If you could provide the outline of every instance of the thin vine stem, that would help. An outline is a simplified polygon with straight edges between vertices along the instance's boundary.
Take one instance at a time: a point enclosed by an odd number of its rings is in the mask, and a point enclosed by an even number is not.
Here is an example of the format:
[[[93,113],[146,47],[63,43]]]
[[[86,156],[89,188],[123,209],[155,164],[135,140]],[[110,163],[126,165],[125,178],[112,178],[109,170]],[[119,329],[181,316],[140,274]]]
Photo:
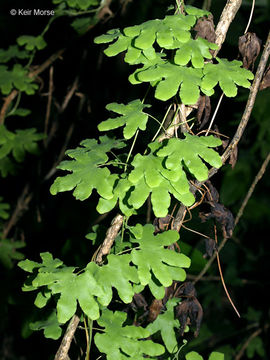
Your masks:
[[[164,133],[166,133],[166,129],[164,127],[164,123],[167,117],[172,106],[172,104],[170,104],[164,116],[159,128],[154,136],[151,141],[152,143],[155,140],[159,133],[162,128],[164,128]]]
[[[255,1],[257,0],[252,0],[252,5],[249,18],[248,23],[244,32],[244,34],[246,34],[249,28],[253,15],[255,6]]]
[[[220,106],[223,98],[224,96],[224,92],[223,92],[220,97],[215,110],[212,117],[208,128],[205,134],[205,136],[208,136],[209,131],[210,131],[216,116]]]
[[[139,131],[137,128],[132,144],[130,150],[127,157],[126,164],[124,170],[124,172],[126,172],[128,164],[130,158],[134,147],[136,142]]]
[[[259,181],[263,176],[265,172],[267,167],[270,160],[270,154],[269,152],[267,156],[265,159],[250,188],[247,193],[237,214],[235,221],[235,226],[237,225],[240,219],[243,214],[245,208],[254,191],[256,186]]]

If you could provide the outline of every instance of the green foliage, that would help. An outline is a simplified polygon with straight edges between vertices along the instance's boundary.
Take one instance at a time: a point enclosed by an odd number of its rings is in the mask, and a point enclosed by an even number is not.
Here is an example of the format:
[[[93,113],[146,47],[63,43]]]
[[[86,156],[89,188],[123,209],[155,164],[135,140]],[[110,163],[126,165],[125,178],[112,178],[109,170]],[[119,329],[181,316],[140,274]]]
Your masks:
[[[104,266],[101,267],[96,277],[98,282],[101,286],[103,290],[102,299],[100,296],[98,299],[103,306],[107,306],[111,302],[112,298],[112,288],[117,289],[119,297],[121,298],[124,303],[130,303],[136,291],[132,288],[131,282],[135,283],[139,283],[138,275],[135,267],[130,265],[131,260],[131,255],[129,254],[118,256],[112,254],[107,256],[108,263]]]
[[[177,350],[178,344],[176,339],[175,330],[180,328],[179,320],[175,319],[174,312],[174,307],[179,303],[179,299],[169,299],[166,305],[167,310],[163,314],[159,314],[157,318],[154,322],[149,324],[146,329],[150,332],[151,336],[152,335],[160,331],[161,336],[163,341],[166,348],[169,353],[175,353]]]
[[[14,260],[20,260],[24,258],[24,255],[20,252],[16,250],[25,247],[25,243],[21,241],[13,241],[9,239],[0,239],[0,261],[4,266],[5,267],[9,269],[13,268],[14,264]]]
[[[203,360],[203,357],[196,352],[194,351],[192,351],[185,355],[186,360]]]
[[[107,136],[83,140],[79,147],[65,152],[69,159],[61,162],[57,169],[68,171],[67,175],[57,177],[50,189],[52,195],[66,191],[72,191],[75,198],[84,201],[96,191],[99,197],[97,211],[101,213],[108,212],[118,206],[124,217],[122,228],[115,240],[112,252],[98,266],[93,260],[82,269],[65,265],[61,260],[53,258],[49,252],[41,253],[42,263],[27,260],[19,262],[20,268],[30,273],[23,287],[23,291],[38,291],[34,303],[37,308],[57,306],[46,319],[31,323],[31,330],[44,330],[44,337],[58,339],[61,335],[61,324],[67,323],[77,312],[105,329],[85,328],[91,338],[94,331],[95,346],[109,359],[129,359],[140,360],[159,357],[176,359],[182,349],[175,329],[179,329],[181,323],[175,317],[174,307],[181,301],[174,298],[168,300],[154,322],[137,326],[129,324],[147,320],[147,310],[140,319],[138,310],[133,318],[127,318],[126,312],[108,310],[123,307],[127,312],[137,306],[134,295],[144,291],[149,297],[143,311],[149,308],[151,298],[164,299],[165,288],[186,280],[185,268],[190,267],[190,258],[183,253],[192,246],[180,243],[181,252],[170,250],[179,239],[178,231],[168,230],[155,235],[153,224],[129,226],[129,217],[138,214],[142,220],[146,213],[139,211],[149,197],[149,208],[158,219],[174,213],[175,200],[188,207],[196,201],[190,189],[191,179],[205,181],[208,177],[208,166],[219,168],[223,165],[216,148],[222,141],[213,136],[198,136],[187,133],[162,141],[149,143],[145,152],[133,154],[139,130],[146,131],[149,114],[143,111],[151,106],[138,99],[126,103],[111,103],[105,107],[117,115],[99,123],[98,129],[105,132],[123,127],[124,141],[112,139]],[[131,65],[139,65],[128,78],[133,85],[148,82],[155,90],[155,99],[166,101],[175,96],[174,104],[194,105],[202,93],[208,96],[213,94],[217,83],[226,96],[236,96],[238,85],[249,89],[253,74],[242,67],[242,63],[213,57],[212,52],[219,46],[199,37],[193,38],[195,25],[198,18],[211,14],[206,11],[183,5],[186,15],[180,13],[122,29],[113,29],[95,39],[95,43],[108,43],[105,55],[114,56],[124,52],[124,60]],[[26,152],[36,153],[37,143],[44,136],[35,133],[35,129],[17,130],[13,133],[0,125],[0,171],[4,177],[13,170],[8,160],[11,153],[17,162],[22,162]],[[33,95],[37,87],[29,77],[28,71],[17,63],[11,70],[6,66],[0,65],[0,88],[4,96],[14,89]],[[105,3],[95,0],[53,0],[53,4],[60,4],[55,16],[66,14],[75,15],[77,10],[81,10],[80,15],[99,11]],[[0,259],[8,268],[13,265],[13,259],[22,259],[23,255],[15,250],[23,246],[21,241],[0,240]],[[33,53],[46,47],[44,37],[24,36],[17,38],[17,43]],[[0,62],[29,57],[28,53],[15,46],[0,52]],[[98,17],[75,18],[71,26],[81,35],[95,23]],[[248,358],[252,358],[255,354],[264,355],[262,340],[258,337],[246,350]],[[201,270],[205,262],[200,251],[196,249],[193,254],[194,266]],[[8,115],[25,116],[30,113],[16,104]],[[87,237],[95,247],[100,239],[97,226]],[[0,217],[5,220],[8,216],[8,204],[0,204]],[[185,355],[187,360],[203,360],[202,356],[193,351]],[[224,360],[223,354],[212,351],[208,360]],[[118,153],[135,136],[128,153]],[[164,344],[158,344],[149,339],[152,335]],[[169,109],[161,126],[169,119]],[[97,9],[87,9],[100,5]],[[147,213],[147,223],[151,219]],[[132,224],[136,223],[132,217]]]
[[[93,139],[89,139],[85,140],[80,143],[81,146],[73,150],[68,150],[66,153],[70,158],[75,159],[61,162],[57,169],[69,171],[73,173],[62,177],[58,177],[54,182],[50,190],[53,195],[59,192],[74,190],[73,194],[76,199],[83,200],[87,199],[91,194],[94,187],[100,195],[106,199],[114,198],[112,190],[116,176],[111,175],[107,167],[100,167],[105,166],[109,159],[106,153],[110,151],[113,148],[121,148],[124,146],[124,142],[111,140],[106,136],[100,137],[100,138],[100,143]]]
[[[107,34],[99,36],[95,39],[96,44],[107,43],[117,40],[112,44],[104,51],[107,56],[114,56],[127,49],[127,58],[133,63],[137,60],[142,53],[147,57],[149,56],[153,58],[156,56],[154,48],[155,42],[162,48],[167,49],[176,49],[190,40],[190,30],[196,22],[196,17],[205,15],[207,12],[201,12],[199,16],[198,14],[184,16],[183,14],[169,15],[162,20],[158,19],[148,21],[141,24],[124,28],[123,32],[118,29],[109,30]]]
[[[9,213],[10,205],[8,203],[4,203],[2,202],[3,198],[4,197],[0,197],[0,218],[5,220],[9,218]]]
[[[1,49],[0,50],[0,63],[5,63],[13,59],[25,59],[29,57],[29,53],[28,52],[24,50],[20,50],[18,46],[16,45],[10,45],[7,50]]]
[[[41,50],[47,46],[47,44],[44,39],[41,35],[34,37],[35,36],[23,35],[17,38],[17,42],[20,46],[24,46],[26,50],[31,51],[37,49],[37,50]]]
[[[57,319],[56,312],[54,311],[44,320],[42,320],[30,323],[29,327],[31,328],[29,329],[36,331],[40,330],[44,330],[44,336],[51,339],[56,340],[61,336],[62,332],[62,330]]]
[[[74,8],[78,9],[85,10],[92,6],[98,5],[100,1],[96,0],[53,0],[52,2],[55,4],[66,3],[70,8]]]
[[[122,116],[115,118],[109,119],[100,123],[97,128],[101,131],[105,131],[114,129],[126,125],[123,132],[125,139],[129,139],[133,137],[137,129],[144,130],[146,129],[147,119],[148,121],[148,115],[142,111],[145,107],[149,108],[151,105],[144,104],[139,100],[134,100],[127,104],[127,105],[115,103],[107,104],[106,109],[122,115]]]
[[[84,270],[74,274],[76,267],[66,267],[60,259],[54,259],[50,253],[41,253],[42,264],[27,259],[18,264],[23,270],[31,273],[23,287],[24,291],[39,290],[34,304],[40,308],[44,307],[52,295],[57,295],[57,318],[60,323],[65,323],[73,316],[77,309],[77,301],[85,314],[93,320],[99,319],[99,305],[108,306],[112,299],[112,288],[117,289],[118,294],[124,303],[130,303],[136,291],[136,285],[149,285],[154,295],[160,294],[164,297],[164,289],[160,284],[155,286],[151,278],[152,274],[159,280],[162,285],[169,286],[173,280],[185,280],[185,272],[181,267],[189,267],[190,259],[184,255],[164,248],[178,240],[178,234],[175,230],[154,236],[154,227],[150,224],[142,227],[133,228],[131,242],[140,244],[139,250],[133,249],[131,253],[119,256],[112,254],[108,256],[108,263],[100,267],[93,262],[89,263]]]
[[[265,352],[263,342],[261,338],[261,337],[258,336],[254,338],[248,343],[248,345],[246,349],[246,354],[249,359],[253,359],[256,355],[256,352],[260,357],[264,357],[265,356]]]
[[[57,301],[57,318],[60,323],[65,323],[73,316],[77,309],[77,300],[84,312],[90,319],[97,319],[99,316],[99,307],[94,297],[104,295],[102,289],[97,283],[94,277],[98,267],[95,263],[89,263],[83,272],[79,274],[74,273],[75,267],[67,267],[58,259],[53,259],[50,253],[41,253],[42,263],[37,263],[29,260],[21,261],[18,265],[24,270],[32,273],[35,275],[29,277],[29,283],[31,280],[31,285],[28,284],[24,286],[23,291],[32,291],[46,286],[52,295],[59,294],[60,296]],[[35,302],[36,306],[41,307],[45,306],[50,296],[48,294],[39,293]]]
[[[187,105],[194,104],[197,102],[201,91],[208,96],[214,93],[213,88],[219,83],[221,88],[227,96],[236,96],[237,92],[236,84],[247,88],[251,87],[248,79],[253,79],[253,74],[249,71],[240,67],[242,63],[238,61],[229,62],[228,60],[216,58],[219,64],[205,63],[205,59],[212,60],[212,55],[209,50],[216,50],[218,46],[202,38],[192,39],[190,31],[196,22],[196,18],[207,14],[202,11],[198,12],[192,8],[186,8],[188,15],[179,14],[166,16],[163,20],[153,20],[145,22],[141,25],[137,25],[125,28],[122,33],[119,29],[111,30],[95,39],[95,43],[108,43],[114,41],[104,52],[108,56],[114,56],[126,50],[125,61],[130,64],[143,64],[143,67],[136,70],[129,78],[132,84],[143,82],[149,82],[156,87],[155,97],[160,100],[166,101],[178,93],[182,102]],[[161,60],[161,54],[154,49],[155,42],[163,49],[170,50],[175,49],[174,62],[165,59]],[[191,61],[192,68],[185,66]]]
[[[100,198],[97,207],[97,211],[102,214],[109,211],[113,209],[117,203],[118,200],[119,204],[119,207],[123,214],[127,215],[125,216],[130,216],[135,213],[134,209],[136,204],[132,203],[132,204],[128,201],[130,198],[130,193],[131,189],[133,189],[132,183],[126,178],[118,178],[115,182],[113,190],[113,197],[110,199]]]
[[[153,66],[143,71],[139,71],[136,75],[138,80],[144,82],[154,82],[154,84],[157,84],[155,93],[155,97],[160,100],[165,101],[176,95],[179,90],[179,95],[182,102],[187,105],[196,103],[199,97],[200,93],[200,89],[201,79],[203,74],[201,69],[197,69],[180,66],[169,62],[166,62],[162,64],[157,66]]]
[[[168,143],[165,147],[158,151],[158,156],[167,157],[165,165],[169,169],[174,169],[178,167],[179,162],[183,172],[182,164],[182,160],[189,170],[199,181],[203,181],[207,179],[208,175],[208,170],[207,166],[203,163],[201,159],[202,159],[214,167],[218,168],[222,166],[222,162],[220,156],[212,148],[221,145],[221,140],[213,136],[203,137],[193,136],[185,132],[185,140],[176,139],[176,138],[169,139]]]
[[[28,71],[19,64],[15,64],[10,72],[6,65],[0,65],[0,87],[2,94],[6,95],[10,93],[13,88],[15,88],[20,91],[24,92],[28,95],[34,94],[36,89],[38,88],[37,84],[33,84],[33,79],[27,76]]]
[[[186,134],[186,139],[170,139],[164,147],[157,142],[149,145],[151,152],[144,156],[137,154],[131,164],[134,168],[127,177],[120,178],[117,174],[111,174],[107,167],[100,168],[102,165],[111,164],[106,154],[112,147],[123,147],[120,141],[117,146],[114,141],[105,137],[100,138],[104,148],[98,148],[95,140],[86,140],[81,143],[86,149],[78,148],[65,153],[76,160],[62,162],[58,168],[65,170],[73,171],[73,174],[57,178],[51,188],[51,193],[55,194],[60,191],[67,191],[75,188],[73,195],[78,199],[84,200],[90,196],[94,187],[101,197],[96,209],[101,213],[110,211],[116,204],[118,200],[121,211],[128,216],[134,213],[134,209],[140,208],[151,192],[151,200],[155,215],[159,217],[166,216],[171,201],[170,194],[187,206],[193,205],[195,199],[189,188],[189,184],[184,169],[184,165],[199,181],[207,178],[208,170],[200,157],[214,167],[221,167],[221,161],[219,155],[211,148],[220,145],[220,140],[212,136],[204,137],[193,136]],[[189,150],[194,147],[194,153]]]
[[[34,154],[38,154],[38,148],[37,141],[38,141],[44,138],[43,134],[36,133],[36,129],[32,128],[23,130],[16,130],[14,133],[6,129],[5,125],[0,125],[0,160],[12,153],[14,159],[18,162],[22,162],[25,157],[25,153],[28,152]]]
[[[12,161],[7,157],[0,159],[0,172],[2,177],[4,178],[8,176],[9,175],[13,175],[17,172],[16,171],[15,167]]]
[[[248,88],[250,87],[250,83],[247,79],[251,80],[255,77],[251,72],[243,68],[241,68],[242,62],[237,60],[229,61],[226,59],[222,59],[216,58],[219,64],[213,64],[209,63],[205,65],[204,70],[204,77],[202,81],[201,86],[204,90],[211,91],[215,87],[218,82],[225,95],[229,97],[233,97],[237,95],[237,89],[236,84],[243,87]]]
[[[102,311],[102,315],[99,319],[98,324],[106,329],[103,334],[97,333],[95,336],[95,343],[99,350],[107,355],[107,360],[112,360],[117,359],[122,360],[131,358],[135,360],[144,360],[144,355],[148,355],[152,358],[161,355],[164,351],[164,346],[157,344],[150,340],[145,340],[150,334],[148,330],[137,326],[123,326],[128,314],[119,311],[113,312],[107,309]]]
[[[203,357],[196,352],[194,351],[192,351],[185,355],[186,359],[187,360],[203,360]],[[216,352],[212,352],[209,357],[208,360],[224,360],[224,355],[222,353]]]
[[[166,169],[164,165],[164,158],[157,156],[156,152],[160,147],[160,143],[153,143],[148,146],[152,150],[150,154],[143,156],[139,154],[136,155],[132,163],[134,170],[132,170],[129,176],[129,180],[134,186],[130,196],[127,201],[136,209],[141,207],[150,193],[151,193],[151,201],[155,215],[159,218],[167,215],[171,200],[170,193],[177,199],[187,205],[192,205],[194,201],[194,197],[189,190],[189,185],[184,171],[179,170],[179,168],[172,170]]]
[[[174,59],[175,64],[182,65],[187,65],[191,59],[192,66],[195,68],[204,68],[204,58],[209,59],[213,59],[209,49],[215,50],[219,47],[216,44],[208,42],[207,40],[200,38],[194,39],[196,40],[191,39],[177,50],[175,54]]]
[[[175,231],[171,230],[161,234],[154,236],[154,226],[148,224],[143,227],[140,226],[142,230],[141,234],[137,233],[136,239],[130,239],[131,242],[139,243],[139,250],[132,250],[131,257],[132,261],[138,268],[138,276],[142,285],[148,285],[153,274],[163,286],[170,286],[173,280],[183,281],[185,278],[185,272],[182,267],[190,267],[190,259],[181,253],[177,253],[168,249],[164,249],[164,246],[169,246],[178,240],[179,234]]]
[[[11,116],[16,116],[25,117],[29,115],[30,113],[31,115],[31,110],[22,108],[16,108],[18,109],[11,110],[10,113],[8,113],[6,117]]]
[[[87,30],[97,22],[97,19],[94,17],[84,17],[80,18],[76,18],[71,24],[71,25],[78,34],[78,35],[82,35],[87,32]]]

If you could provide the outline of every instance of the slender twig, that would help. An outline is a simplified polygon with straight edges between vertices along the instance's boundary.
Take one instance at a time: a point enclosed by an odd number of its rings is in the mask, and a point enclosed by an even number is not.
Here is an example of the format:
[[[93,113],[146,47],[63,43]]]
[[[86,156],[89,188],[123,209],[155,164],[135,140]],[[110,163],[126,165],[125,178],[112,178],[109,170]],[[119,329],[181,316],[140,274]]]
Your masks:
[[[248,346],[251,341],[256,337],[262,333],[263,329],[261,328],[258,329],[251,334],[245,342],[242,347],[238,353],[235,358],[235,360],[240,360],[244,354],[244,353]]]
[[[117,235],[122,225],[124,217],[122,215],[118,214],[119,215],[116,215],[112,222],[111,226],[107,229],[106,236],[96,256],[96,260],[97,264],[102,262],[102,257],[105,255],[109,254],[110,250]]]
[[[223,10],[216,28],[216,39],[215,43],[217,44],[219,48],[214,52],[214,56],[215,58],[222,45],[225,40],[229,27],[235,16],[241,5],[242,1],[243,0],[228,0],[226,5]]]
[[[36,69],[34,70],[29,72],[28,77],[32,78],[37,76],[45,70],[55,61],[62,55],[65,50],[66,49],[61,49],[50,57],[42,64]],[[0,124],[4,124],[5,115],[7,111],[9,106],[15,97],[18,95],[19,91],[15,89],[4,99],[4,101],[0,113]]]
[[[208,128],[205,134],[205,136],[208,136],[209,131],[210,131],[214,121],[219,108],[221,104],[221,102],[224,96],[224,93],[222,93],[222,95],[220,97],[217,105],[211,120]]]
[[[5,226],[2,234],[3,238],[6,238],[12,228],[16,224],[18,220],[21,216],[23,212],[27,210],[29,202],[30,202],[33,196],[33,194],[29,194],[29,184],[26,184],[19,198],[18,199],[16,206],[8,222]]]
[[[55,356],[54,360],[67,360],[68,358],[68,353],[73,337],[79,323],[80,319],[77,315],[74,315],[70,321],[64,336],[61,342],[61,344]]]
[[[126,172],[129,160],[131,155],[136,142],[139,131],[140,130],[136,130],[136,131],[131,147],[127,157],[126,164],[124,170],[124,172]]]
[[[47,139],[48,127],[51,110],[52,99],[53,87],[53,70],[54,70],[53,66],[50,67],[49,76],[49,83],[48,96],[48,100],[46,110],[45,120],[44,131],[45,136],[46,136],[44,140],[44,145],[47,146]]]
[[[50,170],[49,171],[45,176],[43,180],[43,181],[47,181],[49,179],[54,175],[57,170],[56,166],[57,166],[64,157],[65,156],[65,152],[75,127],[75,123],[73,121],[70,126],[66,134],[65,141],[57,158],[57,159]]]
[[[68,105],[73,95],[77,89],[78,87],[79,77],[77,76],[74,81],[70,89],[67,93],[62,104],[59,112],[62,113],[64,112]]]
[[[61,49],[55,53],[48,58],[44,63],[37,67],[38,68],[34,70],[29,72],[28,76],[31,78],[38,76],[41,73],[45,70],[54,62],[59,58],[61,58],[62,54],[64,53],[65,49]]]
[[[14,89],[5,99],[0,112],[0,124],[2,124],[4,123],[5,115],[11,103],[15,98],[19,92],[17,91],[19,90]]]
[[[163,130],[165,135],[166,131],[166,129],[164,127],[164,123],[166,120],[170,110],[172,106],[172,104],[170,104],[167,110],[159,127],[159,128],[154,136],[151,141],[152,143],[155,140],[159,133],[162,128]]]
[[[254,10],[255,5],[255,1],[257,0],[253,0],[252,3],[252,5],[249,18],[248,23],[244,32],[244,34],[246,34],[250,25],[252,18]]]
[[[245,197],[245,198],[237,214],[235,221],[235,227],[239,221],[248,202],[253,193],[256,186],[259,180],[261,179],[265,172],[267,166],[270,160],[270,153],[268,153],[268,154],[262,165],[253,182]]]
[[[226,285],[224,279],[222,270],[221,265],[219,254],[217,251],[217,262],[220,275],[220,277],[224,290],[229,301],[236,313],[239,318],[241,317],[240,314],[237,309],[233,302],[229,293]]]
[[[177,212],[175,217],[174,217],[172,229],[175,230],[177,230],[179,232],[183,223],[187,210],[185,206],[182,203],[181,205]]]
[[[256,98],[261,80],[270,54],[270,32],[269,32],[267,40],[254,78],[252,86],[251,86],[249,95],[244,112],[235,134],[233,138],[221,157],[223,164],[229,158],[232,152],[239,142],[243,134],[249,120]],[[211,168],[208,174],[208,179],[210,179],[213,175],[217,173],[218,169],[214,168]],[[198,182],[198,185],[202,184]]]
[[[246,106],[243,115],[236,132],[231,142],[222,156],[223,163],[228,159],[234,149],[237,145],[241,138],[248,122],[253,108],[261,80],[270,54],[270,32],[269,32],[265,47],[258,66],[250,91]]]

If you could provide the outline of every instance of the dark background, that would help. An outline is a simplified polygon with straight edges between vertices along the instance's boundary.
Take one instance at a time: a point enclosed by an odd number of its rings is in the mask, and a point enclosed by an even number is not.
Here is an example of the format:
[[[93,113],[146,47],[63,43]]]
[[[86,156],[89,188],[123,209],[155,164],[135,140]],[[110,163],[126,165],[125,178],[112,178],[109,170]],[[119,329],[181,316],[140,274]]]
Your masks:
[[[0,179],[1,195],[11,206],[11,214],[24,187],[28,184],[32,199],[10,231],[9,237],[17,240],[24,239],[26,246],[22,250],[26,258],[39,261],[39,252],[49,251],[68,265],[83,266],[90,261],[94,249],[85,236],[100,218],[95,209],[97,200],[96,194],[84,202],[76,201],[69,192],[51,196],[49,189],[58,172],[48,177],[62,149],[75,148],[82,139],[98,137],[97,124],[109,116],[104,106],[112,101],[127,102],[143,95],[147,89],[142,85],[133,86],[126,80],[131,71],[121,55],[108,59],[103,53],[104,47],[93,43],[93,38],[112,28],[129,26],[151,19],[164,16],[167,9],[174,2],[163,0],[131,0],[124,9],[119,0],[114,0],[110,6],[114,16],[106,21],[99,22],[83,35],[79,36],[70,25],[73,19],[69,17],[62,17],[54,21],[45,36],[48,47],[37,53],[32,65],[39,65],[59,49],[65,49],[63,56],[54,63],[54,83],[53,100],[49,122],[49,142],[47,148],[40,142],[40,156],[28,155],[15,176]],[[227,359],[231,359],[247,338],[258,328],[268,327],[270,323],[269,314],[269,228],[270,214],[269,199],[270,177],[268,168],[257,187],[231,239],[221,253],[225,281],[242,316],[239,320],[230,306],[219,281],[200,281],[197,285],[198,296],[203,306],[205,315],[200,336],[190,342],[189,348],[206,354],[216,348],[225,351]],[[1,265],[0,332],[0,360],[53,359],[60,342],[44,338],[42,332],[31,333],[28,323],[45,315],[33,306],[34,294],[21,292],[21,287],[25,279],[25,273],[15,265],[11,270]],[[259,92],[251,119],[239,146],[238,162],[234,169],[226,164],[212,180],[220,193],[222,203],[236,215],[247,192],[270,148],[269,111],[270,89]],[[9,9],[53,9],[54,5],[45,0],[25,1],[0,0],[0,49],[16,43],[16,38],[21,35],[40,35],[49,20],[47,16],[10,16]],[[5,123],[9,130],[34,127],[43,133],[50,73],[48,69],[40,75],[40,90],[33,96],[22,95],[22,107],[31,109],[31,115],[25,118],[8,118]],[[232,137],[241,118],[248,95],[248,90],[239,90],[238,98],[234,99],[224,99],[216,119],[220,132]],[[250,13],[251,1],[244,2],[231,26],[219,56],[232,60],[238,57],[238,37],[243,34]],[[265,43],[269,27],[270,11],[270,1],[256,1],[255,13],[249,31],[254,32]],[[196,251],[203,250],[203,239],[183,229],[181,236],[182,241],[191,247],[186,251],[195,258],[190,275],[198,274],[204,263]],[[78,76],[78,89],[63,113],[59,112],[57,105],[61,103]],[[199,231],[210,231],[209,224],[201,224],[196,209],[188,226]],[[269,352],[269,332],[263,330],[260,335],[265,355],[254,354],[253,359],[261,358],[266,359]],[[214,0],[210,8],[216,24],[226,1]],[[157,128],[154,123],[149,134],[139,137],[138,150],[143,149]],[[166,104],[156,101],[153,110],[157,118],[162,118],[167,108]],[[106,227],[115,214],[115,210],[105,218],[102,224]],[[218,276],[217,266],[213,265],[208,275],[214,277]],[[202,7],[204,1],[186,1],[195,6]],[[213,110],[220,94],[218,90],[212,101]],[[80,331],[76,340],[80,346]],[[65,143],[71,131],[69,142]]]

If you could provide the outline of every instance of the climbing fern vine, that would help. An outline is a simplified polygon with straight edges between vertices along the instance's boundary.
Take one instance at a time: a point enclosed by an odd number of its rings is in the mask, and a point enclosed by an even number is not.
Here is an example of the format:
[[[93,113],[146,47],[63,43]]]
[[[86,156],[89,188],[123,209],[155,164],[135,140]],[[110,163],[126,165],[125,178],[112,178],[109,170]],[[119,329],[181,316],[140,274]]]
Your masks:
[[[94,194],[98,195],[96,210],[101,214],[114,210],[120,220],[120,225],[115,234],[110,236],[114,224],[108,230],[105,241],[89,258],[89,262],[79,269],[75,266],[68,266],[48,252],[40,253],[41,263],[27,259],[19,262],[19,267],[29,274],[22,289],[26,292],[33,291],[37,293],[34,304],[38,308],[43,308],[53,302],[55,307],[46,320],[31,323],[32,330],[43,330],[46,338],[59,339],[66,323],[79,316],[84,323],[88,338],[93,336],[95,346],[108,360],[123,359],[176,359],[186,343],[185,334],[190,332],[194,324],[185,323],[184,314],[192,318],[192,311],[198,315],[200,307],[194,299],[193,310],[187,306],[187,297],[197,297],[176,289],[172,296],[168,296],[168,289],[184,283],[192,260],[182,252],[177,229],[158,229],[153,225],[142,221],[141,210],[146,203],[156,219],[165,219],[180,203],[189,209],[198,200],[196,192],[200,184],[207,180],[210,167],[218,169],[222,166],[220,151],[222,141],[218,133],[208,135],[192,132],[194,121],[185,111],[196,104],[201,96],[212,96],[218,87],[228,97],[236,96],[238,86],[249,88],[254,75],[243,67],[240,61],[214,57],[214,51],[219,48],[216,44],[195,35],[194,27],[200,18],[209,16],[210,12],[185,5],[181,12],[120,29],[113,29],[95,38],[95,44],[106,44],[104,52],[109,58],[122,53],[124,60],[132,69],[128,79],[132,85],[142,86],[142,98],[108,104],[106,108],[110,115],[99,123],[98,129],[101,133],[98,139],[87,138],[81,141],[78,147],[66,151],[66,158],[56,167],[61,171],[51,186],[50,191],[52,195],[68,191],[78,200],[84,201]],[[44,37],[47,27],[42,34],[36,37],[24,35],[17,38],[17,44],[0,53],[0,91],[7,96],[11,91],[33,95],[38,87],[34,71],[28,68],[36,52],[47,47]],[[3,177],[14,172],[17,164],[23,161],[27,153],[38,153],[38,142],[45,137],[32,129],[9,131],[3,119],[0,128],[0,170]],[[76,10],[84,11],[89,8],[96,13],[103,7],[97,0],[54,0],[56,17],[71,15]],[[16,250],[24,245],[18,242],[9,243],[7,239],[2,239],[0,260],[12,267],[11,259],[22,259],[22,254]],[[134,299],[145,294],[160,306],[156,318],[146,324],[147,305],[142,303],[143,313],[138,314]],[[174,105],[175,112],[171,119],[171,125],[167,126],[150,111],[156,101],[166,102],[168,106]],[[141,153],[136,150],[136,142],[139,136],[150,134],[151,122],[160,124],[160,129]],[[96,21],[86,11],[86,16],[73,21],[72,25],[79,34]],[[17,104],[7,115],[27,116],[29,112]],[[2,202],[0,206],[0,218],[8,218],[9,205]],[[202,360],[198,353],[192,351],[185,355],[187,360]],[[28,64],[5,65],[12,59],[28,60]],[[208,360],[222,360],[224,355],[213,351]],[[146,99],[144,83],[149,87],[147,93],[153,93],[153,98]],[[87,236],[95,244],[96,232]],[[194,319],[198,328],[202,319]],[[182,325],[184,338],[178,335]]]

